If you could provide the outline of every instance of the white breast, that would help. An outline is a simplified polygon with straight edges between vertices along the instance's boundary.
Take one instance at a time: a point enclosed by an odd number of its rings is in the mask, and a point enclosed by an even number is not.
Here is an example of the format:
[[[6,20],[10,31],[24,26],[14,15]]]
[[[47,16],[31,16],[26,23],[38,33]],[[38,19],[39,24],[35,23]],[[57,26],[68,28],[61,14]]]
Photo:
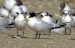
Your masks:
[[[69,16],[63,16],[61,19],[61,21],[64,23],[73,21],[71,20],[73,19]]]
[[[28,24],[30,25],[28,26],[34,27],[35,23],[37,22],[36,18],[29,18]]]
[[[17,30],[22,30],[22,32],[25,28],[26,24],[26,20],[25,20],[23,15],[21,14],[19,15],[15,18],[14,24],[15,22],[15,26]]]
[[[14,22],[16,26],[23,26],[21,27],[25,26],[25,21],[26,23],[24,16],[21,14],[16,17]]]

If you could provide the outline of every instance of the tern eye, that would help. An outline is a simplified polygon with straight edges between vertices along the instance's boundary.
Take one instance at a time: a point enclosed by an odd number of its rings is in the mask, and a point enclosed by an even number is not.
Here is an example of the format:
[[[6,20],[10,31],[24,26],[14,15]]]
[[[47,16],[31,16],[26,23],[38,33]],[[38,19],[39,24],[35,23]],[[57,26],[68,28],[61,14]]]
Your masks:
[[[63,14],[65,14],[64,11]]]
[[[53,15],[48,15],[51,17],[53,17]]]
[[[20,12],[16,12],[17,16],[19,13]]]
[[[28,17],[31,18],[31,16]]]
[[[20,13],[16,12],[17,15]]]
[[[45,16],[47,16],[46,14]]]
[[[43,17],[43,15],[41,15],[39,16]]]
[[[36,15],[36,13],[32,12],[31,11],[30,16],[29,18],[37,16]]]
[[[23,13],[26,15],[27,15],[27,12]]]
[[[67,15],[67,13],[64,14]]]

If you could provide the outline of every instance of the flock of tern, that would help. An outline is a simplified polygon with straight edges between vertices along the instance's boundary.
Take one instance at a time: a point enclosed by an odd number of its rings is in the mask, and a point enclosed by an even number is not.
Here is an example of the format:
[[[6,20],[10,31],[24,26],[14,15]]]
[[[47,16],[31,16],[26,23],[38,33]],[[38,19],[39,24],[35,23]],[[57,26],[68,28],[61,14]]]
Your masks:
[[[52,16],[54,15],[52,15],[47,12],[38,12],[40,13],[33,12],[29,12],[28,8],[23,4],[21,0],[5,0],[3,5],[1,6],[0,7],[0,25],[1,29],[3,26],[4,28],[9,26],[14,25],[15,29],[16,27],[17,33],[17,35],[13,37],[24,37],[24,30],[25,30],[27,25],[29,26],[29,28],[36,32],[36,37],[34,38],[40,38],[41,33],[44,32],[49,32],[49,36],[50,35],[52,31],[53,32],[60,34],[69,34],[70,36],[71,32],[71,27],[75,27],[75,15],[70,12],[71,9],[70,8],[68,4],[66,3],[62,3],[60,6],[61,16],[56,19]],[[22,36],[18,34],[19,30],[21,32],[23,32],[23,35]],[[70,30],[68,33],[66,30],[66,29]],[[40,18],[36,17],[39,15],[39,17],[42,17]]]

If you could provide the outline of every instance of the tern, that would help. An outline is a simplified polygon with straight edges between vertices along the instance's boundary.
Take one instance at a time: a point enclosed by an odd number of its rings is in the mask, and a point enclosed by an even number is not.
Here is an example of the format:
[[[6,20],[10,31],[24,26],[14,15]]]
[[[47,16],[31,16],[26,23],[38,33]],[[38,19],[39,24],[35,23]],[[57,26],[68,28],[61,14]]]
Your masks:
[[[34,12],[30,13],[30,15],[26,16],[26,18],[28,20],[27,22],[28,22],[29,27],[36,32],[36,37],[35,38],[40,38],[40,36],[41,34],[40,34],[41,32],[47,32],[48,31],[50,33],[51,32],[51,29],[56,28],[57,28],[52,25],[52,24],[48,24],[48,23],[36,17],[36,14]],[[57,27],[59,27],[58,25]],[[37,36],[38,34],[39,36]],[[50,35],[50,34],[49,34]]]
[[[36,14],[32,12],[33,13],[29,13],[31,14],[27,16],[26,17],[28,21],[27,21],[30,28],[36,32],[36,37],[34,38],[40,38],[40,31],[41,32],[49,31],[50,33],[50,30],[52,27],[53,26],[43,21],[36,17]],[[39,36],[39,37],[37,36],[38,34]]]
[[[51,15],[47,12],[42,12],[40,15],[43,17],[40,19],[48,23],[48,24],[52,24],[54,27],[58,27],[53,29],[52,28],[52,32],[57,32],[55,33],[63,34],[64,31],[65,33],[65,27],[64,29],[65,24],[61,25],[56,23],[56,21],[53,17],[53,15]]]
[[[17,16],[16,16],[14,21],[15,27],[17,31],[17,36],[13,36],[15,37],[19,37],[20,35],[18,34],[19,30],[21,32],[23,32],[23,36],[21,37],[24,37],[24,31],[26,27],[26,20],[23,14],[21,14],[17,13]]]
[[[62,12],[68,11],[69,12],[71,10],[68,4],[64,2],[60,4],[60,11],[62,15],[64,13]]]
[[[16,5],[21,5],[22,3],[22,1],[20,0],[5,0],[4,3],[4,7],[9,10],[10,10]]]

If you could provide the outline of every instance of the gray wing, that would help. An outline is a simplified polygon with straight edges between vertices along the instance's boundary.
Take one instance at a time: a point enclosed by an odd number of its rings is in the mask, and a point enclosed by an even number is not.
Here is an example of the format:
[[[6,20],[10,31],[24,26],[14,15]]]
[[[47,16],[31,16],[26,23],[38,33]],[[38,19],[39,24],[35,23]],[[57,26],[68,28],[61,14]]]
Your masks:
[[[48,30],[52,28],[52,25],[49,24],[41,20],[38,20],[37,24],[36,22],[34,28],[35,28],[40,31]]]
[[[9,24],[12,24],[14,21],[14,15],[13,17],[10,13],[9,16]]]
[[[0,17],[0,28],[3,27],[7,27],[8,25],[8,19],[6,18]]]

